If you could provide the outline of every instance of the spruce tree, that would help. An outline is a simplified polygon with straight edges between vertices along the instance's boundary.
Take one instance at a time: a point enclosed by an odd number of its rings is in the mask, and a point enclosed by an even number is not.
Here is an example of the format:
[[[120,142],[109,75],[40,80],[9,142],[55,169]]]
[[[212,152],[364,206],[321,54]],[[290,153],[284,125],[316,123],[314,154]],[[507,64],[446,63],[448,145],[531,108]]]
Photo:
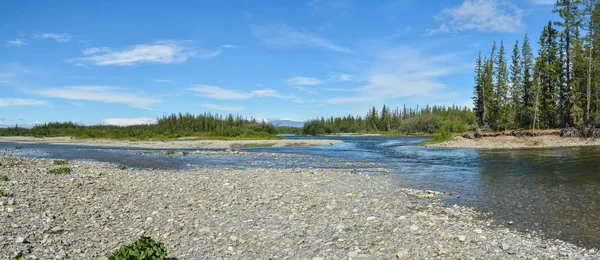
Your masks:
[[[521,126],[530,126],[532,118],[534,93],[534,85],[533,87],[534,79],[533,71],[534,69],[534,57],[532,49],[530,45],[529,39],[527,35],[525,35],[521,51],[522,55],[523,86],[522,101],[522,111],[520,111],[519,121]]]
[[[474,107],[474,111],[478,121],[477,121],[479,126],[483,126],[484,124],[485,104],[484,100],[483,83],[484,85],[483,76],[484,70],[483,66],[484,66],[481,54],[479,51],[475,69],[475,79],[474,77],[475,84],[473,100]]]
[[[522,80],[523,75],[522,74],[521,59],[519,47],[519,41],[517,40],[513,48],[512,62],[510,68],[510,107],[509,105],[510,110],[508,111],[510,118],[510,123],[509,127],[516,130],[519,126],[519,121],[518,114],[522,109],[522,103],[521,96],[523,91]]]
[[[497,127],[497,103],[495,98],[494,89],[494,80],[495,69],[494,65],[495,57],[496,46],[496,42],[494,42],[490,55],[489,59],[487,59],[485,63],[483,91],[484,93],[484,104],[485,108],[484,119],[484,124],[489,127],[495,130]]]
[[[559,14],[563,21],[556,21],[555,24],[563,28],[561,35],[564,40],[564,44],[562,48],[563,53],[566,55],[564,69],[565,77],[566,101],[570,99],[569,97],[572,93],[571,85],[572,71],[572,43],[575,39],[574,34],[575,30],[580,26],[581,18],[581,13],[578,7],[582,4],[581,0],[558,0],[555,5],[554,12]],[[571,104],[567,103],[564,104],[564,111],[562,120],[565,125],[569,125],[573,122],[569,122],[570,119],[568,115],[570,115]]]
[[[507,95],[508,89],[508,76],[507,65],[505,57],[506,53],[503,41],[501,41],[498,55],[496,61],[496,81],[494,95],[495,101],[496,124],[496,128],[499,129],[506,130],[508,126],[508,108],[507,110],[508,103],[508,99]]]

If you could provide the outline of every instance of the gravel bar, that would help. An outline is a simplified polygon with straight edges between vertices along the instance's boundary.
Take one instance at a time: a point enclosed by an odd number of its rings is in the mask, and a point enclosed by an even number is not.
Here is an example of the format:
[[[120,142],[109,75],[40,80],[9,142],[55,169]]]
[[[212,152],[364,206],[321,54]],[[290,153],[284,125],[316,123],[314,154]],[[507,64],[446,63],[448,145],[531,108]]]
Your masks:
[[[597,249],[586,249],[558,240],[543,239],[534,233],[525,233],[494,225],[489,217],[471,208],[445,205],[435,198],[440,193],[399,188],[390,175],[362,175],[336,169],[202,168],[182,171],[122,169],[111,163],[70,161],[65,165],[55,165],[54,160],[0,155],[0,176],[5,175],[8,180],[0,182],[4,195],[0,196],[0,259],[9,259],[19,253],[26,259],[104,259],[121,246],[135,241],[143,234],[165,243],[171,257],[181,259],[457,259],[600,259]],[[63,175],[48,174],[49,170],[68,166],[73,172]]]

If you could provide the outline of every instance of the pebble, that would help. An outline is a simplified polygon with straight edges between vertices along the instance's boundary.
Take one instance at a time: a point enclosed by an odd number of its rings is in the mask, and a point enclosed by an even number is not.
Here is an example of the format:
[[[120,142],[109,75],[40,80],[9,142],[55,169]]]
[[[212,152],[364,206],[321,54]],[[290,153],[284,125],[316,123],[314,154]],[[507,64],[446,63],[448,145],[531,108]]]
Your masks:
[[[534,233],[522,233],[494,226],[492,221],[473,208],[445,205],[437,200],[422,199],[437,192],[398,188],[397,183],[384,175],[349,174],[347,170],[312,168],[313,174],[300,173],[295,169],[246,168],[201,166],[197,169],[176,170],[122,171],[109,163],[69,161],[69,166],[78,169],[65,178],[40,174],[55,166],[48,160],[19,157],[19,166],[34,170],[12,175],[5,167],[0,167],[0,175],[10,175],[12,197],[0,198],[0,203],[13,199],[12,212],[18,212],[18,217],[10,217],[9,207],[0,206],[0,252],[23,252],[23,258],[106,259],[94,257],[109,255],[121,246],[134,242],[143,234],[165,244],[171,257],[181,259],[348,259],[434,259],[438,258],[465,259],[493,259],[547,257],[549,252],[560,258],[587,259],[600,259],[597,249],[588,250],[557,240],[540,238]],[[0,164],[13,159],[0,151]],[[73,183],[81,183],[84,188],[73,187]],[[288,157],[276,155],[283,160]]]

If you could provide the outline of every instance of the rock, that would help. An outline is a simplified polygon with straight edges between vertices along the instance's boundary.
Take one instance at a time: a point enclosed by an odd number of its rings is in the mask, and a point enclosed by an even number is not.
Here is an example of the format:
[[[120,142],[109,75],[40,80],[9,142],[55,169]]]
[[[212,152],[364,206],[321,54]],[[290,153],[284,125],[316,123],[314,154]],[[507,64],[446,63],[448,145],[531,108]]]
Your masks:
[[[350,257],[356,257],[358,256],[358,252],[354,251],[351,251],[347,253],[347,256]]]
[[[236,241],[239,239],[237,237],[232,235],[232,236],[229,237],[230,240],[235,242]]]
[[[15,200],[13,199],[9,199],[8,201],[8,205],[14,205],[15,204]]]
[[[458,238],[459,241],[461,242],[465,242],[467,238],[465,238],[467,237],[463,235],[459,235]]]
[[[55,234],[61,233],[65,230],[63,228],[59,226],[56,226],[52,228],[46,233]]]
[[[367,221],[372,221],[376,219],[376,217],[375,216],[371,216],[367,218]]]
[[[325,258],[323,257],[313,257],[312,260],[325,260]]]
[[[7,213],[10,213],[8,214],[13,213],[14,213],[14,208],[7,207],[6,209]]]
[[[410,226],[409,230],[413,232],[415,232],[419,230],[420,229],[419,226],[413,224],[413,225]]]
[[[444,255],[448,253],[444,250],[444,249],[440,249],[438,252],[438,255]]]
[[[508,243],[502,242],[500,246],[501,249],[506,251],[510,249],[510,247]]]
[[[477,229],[474,230],[474,232],[478,234],[482,234],[483,231],[482,230],[477,228]]]
[[[409,253],[408,252],[407,250],[404,250],[396,253],[396,258],[399,259],[403,259],[407,258]]]
[[[15,243],[19,244],[28,243],[28,240],[27,242],[26,237],[17,237],[17,240],[16,238]]]

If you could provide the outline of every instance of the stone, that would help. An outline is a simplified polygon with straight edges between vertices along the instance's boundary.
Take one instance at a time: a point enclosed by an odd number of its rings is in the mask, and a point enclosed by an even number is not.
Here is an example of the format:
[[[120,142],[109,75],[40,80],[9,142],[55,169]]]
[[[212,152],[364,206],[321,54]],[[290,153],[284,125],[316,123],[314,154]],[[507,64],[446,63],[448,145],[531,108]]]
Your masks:
[[[351,251],[347,253],[347,256],[350,257],[356,257],[358,256],[358,252],[354,251]]]
[[[371,216],[367,218],[367,221],[372,221],[376,219],[376,217],[375,216]]]
[[[500,247],[501,249],[506,251],[506,250],[510,249],[510,247],[508,243],[502,242],[504,243],[501,243]]]
[[[8,214],[13,213],[14,213],[14,209],[9,207],[6,209],[7,213],[10,213]]]
[[[475,229],[474,232],[478,234],[482,234],[483,231],[480,229]]]
[[[313,257],[312,260],[325,260],[325,258],[323,257]]]
[[[19,244],[26,243],[27,243],[26,237],[17,237],[17,240],[16,238],[15,243]]]
[[[408,256],[408,251],[406,250],[401,251],[396,253],[396,258],[399,259],[406,259]]]
[[[461,242],[465,242],[467,238],[465,238],[467,237],[463,235],[459,235],[458,238],[459,241]]]
[[[55,226],[57,227],[54,227],[49,230],[48,229],[48,233],[52,234],[56,234],[61,233],[65,230],[61,227],[59,226]]]
[[[15,200],[13,199],[9,199],[8,201],[8,205],[14,205],[15,204]]]
[[[409,229],[410,231],[415,232],[419,230],[420,228],[416,225],[412,224],[414,225],[411,225]]]

